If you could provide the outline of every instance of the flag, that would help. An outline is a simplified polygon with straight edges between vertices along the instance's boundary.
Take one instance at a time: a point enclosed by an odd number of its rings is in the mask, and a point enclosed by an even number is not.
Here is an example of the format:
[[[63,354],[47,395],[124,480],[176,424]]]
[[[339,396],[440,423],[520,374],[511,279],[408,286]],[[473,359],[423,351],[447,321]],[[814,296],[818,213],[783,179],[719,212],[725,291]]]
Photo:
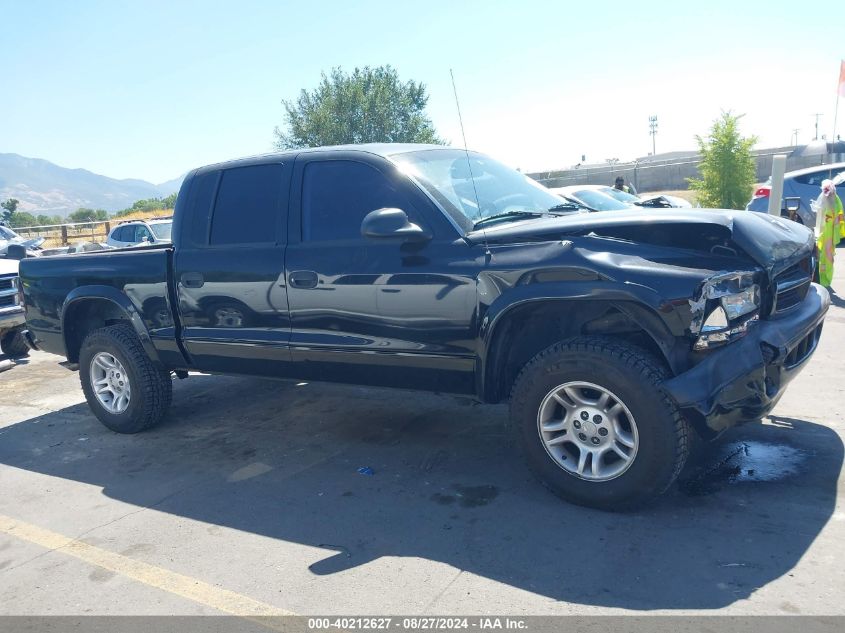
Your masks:
[[[845,97],[845,60],[842,60],[841,63],[840,74],[838,88],[838,92],[839,96]]]

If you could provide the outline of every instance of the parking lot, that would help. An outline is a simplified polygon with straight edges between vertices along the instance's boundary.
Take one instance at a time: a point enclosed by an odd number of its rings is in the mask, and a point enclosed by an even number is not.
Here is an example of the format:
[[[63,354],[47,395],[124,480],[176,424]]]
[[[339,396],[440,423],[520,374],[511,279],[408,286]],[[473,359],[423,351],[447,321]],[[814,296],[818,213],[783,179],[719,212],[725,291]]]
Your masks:
[[[87,411],[76,374],[57,366],[58,358],[37,352],[0,376],[0,614],[465,614],[595,614],[616,613],[845,614],[845,517],[841,491],[845,403],[844,300],[835,296],[819,349],[770,418],[723,435],[698,468],[657,505],[639,513],[611,514],[565,505],[534,481],[511,446],[504,407],[484,406],[453,396],[203,375],[175,382],[173,407],[163,425],[135,437],[110,433]],[[845,266],[840,266],[837,284],[845,296]]]

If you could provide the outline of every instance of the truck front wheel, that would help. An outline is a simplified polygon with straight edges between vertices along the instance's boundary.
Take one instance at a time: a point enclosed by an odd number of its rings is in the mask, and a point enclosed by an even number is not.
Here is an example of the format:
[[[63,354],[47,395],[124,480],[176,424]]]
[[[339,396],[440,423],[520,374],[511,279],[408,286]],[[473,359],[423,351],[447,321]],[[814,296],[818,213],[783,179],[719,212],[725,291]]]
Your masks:
[[[19,358],[27,356],[29,352],[29,348],[23,336],[23,328],[21,327],[3,333],[0,337],[0,349],[5,354],[12,358]]]
[[[524,368],[515,382],[511,397],[511,414],[513,427],[529,466],[544,484],[559,496],[576,504],[607,510],[626,510],[642,505],[665,491],[675,481],[687,458],[690,429],[673,402],[661,387],[666,372],[656,358],[636,346],[602,337],[584,337],[556,344],[535,356]]]
[[[161,420],[169,407],[172,395],[172,384],[169,372],[156,366],[147,356],[135,331],[127,324],[117,324],[93,331],[86,336],[80,350],[79,371],[82,388],[90,408],[97,418],[108,428],[119,433],[136,433],[150,428]]]

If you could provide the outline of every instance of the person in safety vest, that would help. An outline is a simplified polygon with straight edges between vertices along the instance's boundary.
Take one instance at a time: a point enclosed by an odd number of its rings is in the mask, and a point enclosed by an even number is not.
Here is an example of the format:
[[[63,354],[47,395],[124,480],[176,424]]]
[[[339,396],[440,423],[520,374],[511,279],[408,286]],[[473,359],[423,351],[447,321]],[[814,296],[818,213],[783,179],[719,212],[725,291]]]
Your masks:
[[[832,285],[835,248],[840,238],[840,224],[843,213],[843,205],[836,192],[836,188],[831,180],[823,180],[822,185],[822,193],[815,202],[816,219],[815,234],[817,242],[819,262],[819,283],[828,288]]]
[[[632,187],[626,186],[624,180],[623,176],[618,176],[615,180],[614,188],[621,191],[634,195],[636,194]]]

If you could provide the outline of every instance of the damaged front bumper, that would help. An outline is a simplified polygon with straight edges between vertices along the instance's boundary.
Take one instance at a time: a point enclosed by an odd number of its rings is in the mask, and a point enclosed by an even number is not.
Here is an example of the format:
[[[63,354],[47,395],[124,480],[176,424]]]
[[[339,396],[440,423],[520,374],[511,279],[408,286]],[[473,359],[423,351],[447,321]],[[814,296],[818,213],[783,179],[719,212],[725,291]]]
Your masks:
[[[709,352],[705,359],[686,372],[667,381],[664,385],[683,413],[703,434],[711,436],[737,424],[756,420],[768,414],[778,402],[789,382],[798,374],[815,351],[830,302],[828,291],[813,283],[803,302],[789,313],[769,320],[762,320],[742,338],[723,347]]]

